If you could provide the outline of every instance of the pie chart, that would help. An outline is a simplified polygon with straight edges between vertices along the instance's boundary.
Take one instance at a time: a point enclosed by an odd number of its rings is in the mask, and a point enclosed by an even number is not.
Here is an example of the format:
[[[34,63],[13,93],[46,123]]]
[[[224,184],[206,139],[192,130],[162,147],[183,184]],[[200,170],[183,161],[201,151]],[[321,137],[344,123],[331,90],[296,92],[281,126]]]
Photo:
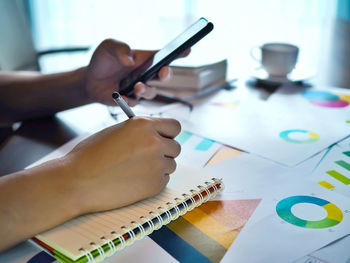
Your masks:
[[[322,107],[333,108],[343,108],[348,106],[350,102],[350,95],[341,94],[339,95],[330,92],[318,90],[307,90],[302,93],[303,97],[308,100],[311,104]]]
[[[285,221],[289,223],[297,226],[306,228],[319,229],[331,227],[336,225],[340,223],[343,218],[343,214],[339,207],[332,203],[326,200],[319,198],[311,196],[294,196],[283,199],[279,202],[276,207],[276,211],[279,217]],[[294,215],[291,210],[295,204],[313,204],[322,207],[327,212],[327,216],[320,220],[313,221],[300,218]]]

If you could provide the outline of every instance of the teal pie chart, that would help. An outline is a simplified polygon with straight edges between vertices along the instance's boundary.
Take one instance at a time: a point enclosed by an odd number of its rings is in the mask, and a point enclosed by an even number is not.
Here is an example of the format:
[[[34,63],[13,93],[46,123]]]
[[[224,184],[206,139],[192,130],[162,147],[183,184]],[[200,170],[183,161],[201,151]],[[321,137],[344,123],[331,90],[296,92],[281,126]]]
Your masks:
[[[343,214],[339,207],[332,203],[326,200],[319,198],[311,196],[293,196],[284,199],[279,202],[276,207],[276,211],[279,217],[285,221],[293,225],[306,228],[317,229],[328,228],[336,225],[340,223],[343,218]],[[294,205],[303,203],[308,204],[313,204],[321,207],[326,210],[327,216],[320,220],[314,221],[302,219],[294,215],[291,210]]]
[[[289,130],[283,131],[279,134],[282,139],[288,142],[300,144],[311,143],[318,141],[320,138],[318,134],[314,132],[306,130],[300,129],[291,129],[293,130]],[[304,139],[295,139],[291,138],[290,134],[296,134],[299,133],[304,134],[308,136],[308,138]]]
[[[331,108],[343,108],[348,106],[350,102],[350,96],[348,95],[342,94],[338,95],[330,92],[318,90],[307,90],[302,93],[303,97],[308,100],[311,104],[322,107]]]

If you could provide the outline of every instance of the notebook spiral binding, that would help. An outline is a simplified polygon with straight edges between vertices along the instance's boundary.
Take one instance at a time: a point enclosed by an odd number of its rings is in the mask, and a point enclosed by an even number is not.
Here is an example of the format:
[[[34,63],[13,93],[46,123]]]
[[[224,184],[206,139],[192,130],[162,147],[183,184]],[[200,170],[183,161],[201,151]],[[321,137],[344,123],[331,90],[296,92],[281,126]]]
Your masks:
[[[212,178],[210,182],[205,182],[206,186],[201,185],[197,186],[198,190],[192,189],[189,191],[192,195],[186,193],[182,194],[183,198],[174,198],[175,203],[171,202],[166,203],[167,207],[158,207],[157,211],[149,211],[150,217],[140,216],[140,222],[133,221],[129,223],[135,228],[128,228],[122,225],[121,229],[122,235],[116,231],[109,232],[113,236],[113,240],[102,236],[101,239],[104,245],[98,245],[92,241],[90,244],[94,250],[92,251],[82,248],[78,250],[84,253],[85,261],[89,263],[101,262],[107,257],[111,256],[118,251],[122,250],[127,246],[133,244],[136,240],[140,240],[146,236],[151,234],[153,231],[158,229],[197,207],[211,198],[215,197],[217,193],[221,192],[224,188],[224,186],[221,179]]]

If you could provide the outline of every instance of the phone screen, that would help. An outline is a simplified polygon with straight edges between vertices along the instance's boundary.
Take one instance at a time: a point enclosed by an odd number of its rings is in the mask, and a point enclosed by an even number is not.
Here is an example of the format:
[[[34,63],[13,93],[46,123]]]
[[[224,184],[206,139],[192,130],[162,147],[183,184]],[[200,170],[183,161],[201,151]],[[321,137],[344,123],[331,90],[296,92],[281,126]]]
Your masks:
[[[213,29],[212,24],[205,19],[201,18],[173,40],[144,63],[139,67],[129,74],[126,78],[121,81],[120,86],[120,94],[128,96],[133,96],[133,86],[139,81],[145,82],[150,79],[154,77],[156,73],[160,70],[160,68],[168,64],[182,53],[193,45],[197,42],[208,33]]]
[[[209,22],[203,19],[200,19],[198,22],[192,25],[186,30],[172,41],[154,55],[154,58],[151,67],[158,63],[164,59],[171,53],[173,52],[180,46],[205,27],[208,23]]]

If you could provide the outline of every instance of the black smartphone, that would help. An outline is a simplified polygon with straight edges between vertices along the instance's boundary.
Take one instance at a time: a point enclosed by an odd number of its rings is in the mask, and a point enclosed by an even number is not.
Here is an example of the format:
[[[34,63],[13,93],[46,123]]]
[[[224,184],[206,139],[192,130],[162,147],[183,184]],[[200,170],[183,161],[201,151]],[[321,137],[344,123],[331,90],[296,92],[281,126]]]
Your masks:
[[[157,52],[140,66],[133,71],[125,78],[120,82],[120,86],[119,93],[128,97],[135,97],[134,90],[134,86],[138,81],[145,82],[153,78],[162,67],[171,63],[175,59],[209,33],[213,28],[213,24],[204,18],[201,18],[193,24],[177,37],[163,48]]]

